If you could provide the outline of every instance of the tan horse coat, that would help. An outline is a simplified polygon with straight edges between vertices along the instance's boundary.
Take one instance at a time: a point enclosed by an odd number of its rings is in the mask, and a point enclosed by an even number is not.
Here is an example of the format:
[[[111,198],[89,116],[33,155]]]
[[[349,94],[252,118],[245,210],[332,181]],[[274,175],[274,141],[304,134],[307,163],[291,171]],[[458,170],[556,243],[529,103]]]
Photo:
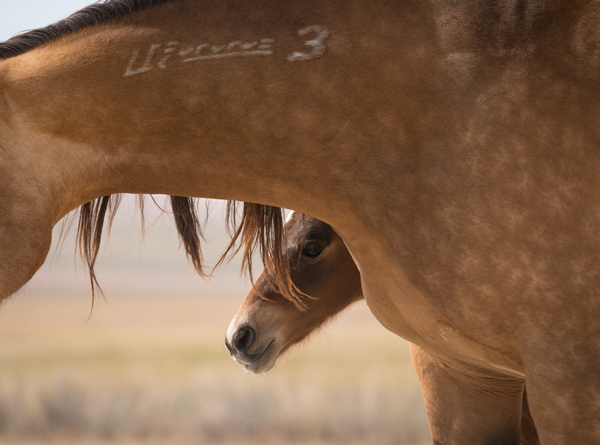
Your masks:
[[[256,373],[268,371],[284,353],[310,336],[314,331],[351,304],[363,298],[360,282],[360,274],[342,240],[328,224],[305,215],[293,213],[285,226],[285,255],[290,273],[294,283],[307,297],[303,299],[304,307],[299,308],[288,301],[269,283],[264,272],[259,278],[234,317],[227,331],[225,343],[233,358],[248,370]],[[485,440],[495,443],[510,443],[518,440],[517,424],[513,421],[515,436],[497,437],[496,422],[505,420],[495,414],[504,392],[497,381],[490,381],[487,388],[472,392],[463,387],[453,370],[443,366],[416,345],[410,345],[414,367],[421,380],[433,436],[443,438],[446,442],[455,441],[460,437],[461,443],[479,443]],[[530,414],[526,396],[520,383],[516,382],[513,397],[522,398],[520,444],[525,445],[534,445],[539,443],[535,426]],[[457,412],[446,409],[439,410],[437,400],[444,398],[461,409]],[[440,433],[440,423],[445,423],[445,428]]]
[[[419,0],[327,1],[308,0],[206,1],[181,0],[119,18],[63,36],[0,64],[0,297],[10,296],[32,276],[47,255],[53,225],[72,209],[95,198],[118,192],[225,198],[292,208],[330,223],[342,237],[359,267],[366,302],[384,326],[415,344],[460,377],[457,392],[481,391],[492,380],[505,388],[493,412],[500,421],[493,436],[512,438],[522,404],[514,389],[526,380],[530,406],[542,443],[600,443],[600,297],[600,190],[599,3],[589,0],[458,1]],[[433,439],[440,443],[469,443],[468,424],[456,431],[441,414],[458,411],[451,399],[437,396],[434,378],[429,389],[440,419]]]

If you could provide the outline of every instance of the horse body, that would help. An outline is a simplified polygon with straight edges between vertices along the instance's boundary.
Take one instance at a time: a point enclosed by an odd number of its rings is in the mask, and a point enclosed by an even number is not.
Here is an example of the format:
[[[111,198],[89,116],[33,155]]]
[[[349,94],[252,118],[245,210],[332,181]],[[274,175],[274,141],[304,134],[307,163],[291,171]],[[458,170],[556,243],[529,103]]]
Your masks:
[[[328,224],[311,217],[294,212],[286,224],[285,255],[293,282],[306,296],[300,308],[285,299],[269,282],[266,271],[260,276],[234,317],[227,331],[225,343],[233,358],[248,370],[257,373],[269,371],[282,355],[293,346],[302,342],[327,321],[355,302],[363,298],[359,272],[342,240]],[[535,426],[530,414],[522,382],[514,379],[490,378],[489,373],[484,376],[489,379],[487,389],[470,395],[458,382],[457,373],[469,373],[468,367],[452,369],[445,365],[440,369],[439,362],[416,345],[411,345],[413,363],[422,383],[434,437],[478,443],[484,438],[494,438],[511,443],[519,440],[517,416],[521,416],[520,443],[524,445],[534,445],[539,443]],[[507,392],[513,392],[507,403],[522,399],[522,411],[513,413],[508,422],[512,428],[507,428],[507,419],[498,416],[500,397],[489,404],[488,396],[490,392]],[[451,397],[454,404],[461,407],[460,411],[438,410],[432,400]],[[445,422],[453,427],[451,433],[438,425]]]
[[[0,297],[5,298],[22,286],[42,263],[49,246],[51,228],[65,213],[94,198],[118,192],[225,198],[292,208],[330,223],[342,237],[359,266],[366,303],[385,326],[451,366],[474,371],[467,378],[478,381],[481,371],[527,382],[532,412],[545,444],[576,438],[581,443],[598,443],[600,343],[598,339],[600,230],[598,58],[598,8],[595,2],[550,1],[502,2],[373,1],[205,2],[187,0],[170,2],[59,37],[17,56],[0,61],[0,224]]]

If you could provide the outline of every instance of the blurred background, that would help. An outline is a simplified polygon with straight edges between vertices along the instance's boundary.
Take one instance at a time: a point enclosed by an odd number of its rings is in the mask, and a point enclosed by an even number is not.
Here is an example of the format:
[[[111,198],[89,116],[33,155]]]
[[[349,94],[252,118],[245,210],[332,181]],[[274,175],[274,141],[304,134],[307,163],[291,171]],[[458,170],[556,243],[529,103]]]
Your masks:
[[[133,196],[124,200],[109,237],[106,232],[96,271],[108,302],[98,297],[92,315],[90,284],[79,258],[74,255],[74,229],[68,234],[60,255],[56,246],[61,223],[55,228],[53,248],[45,264],[30,283],[0,307],[0,444],[165,444],[431,444],[420,388],[410,361],[408,343],[385,330],[372,316],[363,302],[357,304],[309,342],[293,350],[269,374],[258,376],[247,373],[231,360],[223,344],[226,328],[252,285],[240,275],[238,258],[218,271],[209,282],[195,275],[179,245],[166,197],[153,197],[166,213],[147,198],[145,236]],[[0,42],[21,31],[49,25],[91,2],[87,0],[22,0],[0,4]],[[213,200],[206,226],[207,243],[204,248],[206,260],[213,264],[227,244],[223,203]]]

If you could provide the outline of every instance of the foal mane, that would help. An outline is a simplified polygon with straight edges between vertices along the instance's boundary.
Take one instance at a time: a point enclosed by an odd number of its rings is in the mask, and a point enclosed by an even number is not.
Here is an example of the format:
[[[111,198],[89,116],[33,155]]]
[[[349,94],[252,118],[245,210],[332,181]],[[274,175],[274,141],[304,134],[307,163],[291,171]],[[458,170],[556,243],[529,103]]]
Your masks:
[[[104,23],[110,20],[135,13],[156,6],[182,0],[105,0],[97,2],[78,11],[66,18],[46,27],[25,32],[17,35],[0,44],[0,59],[15,57],[64,35],[78,31],[88,27]]]

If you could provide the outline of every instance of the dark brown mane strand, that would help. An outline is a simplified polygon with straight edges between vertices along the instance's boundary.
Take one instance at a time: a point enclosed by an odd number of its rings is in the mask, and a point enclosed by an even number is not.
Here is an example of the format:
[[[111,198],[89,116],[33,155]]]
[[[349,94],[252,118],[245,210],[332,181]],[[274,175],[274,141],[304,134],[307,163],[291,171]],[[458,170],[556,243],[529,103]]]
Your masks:
[[[104,297],[104,295],[97,279],[94,268],[101,242],[102,232],[107,214],[109,218],[108,227],[110,228],[122,199],[122,195],[117,194],[102,197],[94,200],[82,205],[79,210],[79,220],[76,238],[78,248],[86,268],[90,276],[90,281],[92,289],[92,309],[97,291]]]
[[[185,249],[187,256],[197,273],[202,276],[206,276],[203,265],[203,259],[201,249],[201,240],[205,240],[202,233],[202,227],[198,217],[194,198],[175,196],[170,196],[171,205],[179,238]]]
[[[229,246],[216,264],[215,269],[227,261],[243,249],[242,271],[248,274],[254,283],[252,261],[255,252],[259,254],[265,267],[265,275],[271,286],[300,309],[305,308],[301,298],[306,296],[295,286],[290,276],[284,252],[285,242],[283,209],[260,204],[244,203],[242,214],[238,216],[238,202],[227,201],[226,220],[231,239]],[[89,274],[92,291],[92,308],[96,293],[104,295],[97,279],[94,268],[99,251],[105,222],[108,214],[108,229],[110,229],[123,195],[117,194],[96,199],[81,206],[79,210],[79,219],[76,237],[78,250]],[[204,239],[196,205],[197,198],[171,196],[170,201],[179,237],[188,257],[194,268],[200,275],[206,276],[201,249],[201,243]],[[137,200],[137,206],[140,210],[143,223],[144,215],[144,199],[140,195]],[[61,238],[67,232],[72,220],[65,220],[65,231],[61,230]]]
[[[252,263],[252,259],[255,252],[259,254],[265,267],[265,275],[270,285],[279,293],[299,308],[303,309],[305,305],[302,301],[303,293],[296,287],[291,278],[284,253],[284,219],[283,208],[251,203],[244,203],[241,219],[238,224],[237,203],[230,201],[227,206],[226,217],[232,239],[227,249],[218,262],[216,267],[235,255],[243,248],[242,271],[247,273],[254,284]]]
[[[80,10],[68,17],[44,28],[29,31],[19,34],[0,44],[0,59],[15,57],[64,35],[120,17],[153,7],[181,0],[107,0],[95,3]]]

